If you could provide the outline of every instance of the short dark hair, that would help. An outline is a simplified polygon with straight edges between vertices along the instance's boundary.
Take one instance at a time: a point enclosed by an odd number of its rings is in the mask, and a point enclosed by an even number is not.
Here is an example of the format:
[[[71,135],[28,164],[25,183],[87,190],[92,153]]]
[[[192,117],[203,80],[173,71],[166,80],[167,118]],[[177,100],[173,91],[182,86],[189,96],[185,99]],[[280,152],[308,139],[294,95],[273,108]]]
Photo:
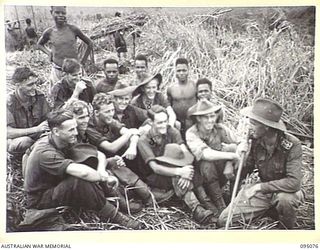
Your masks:
[[[54,8],[61,7],[66,9],[66,6],[50,6],[50,11],[52,12]]]
[[[166,108],[162,107],[164,106],[157,105],[153,105],[147,112],[149,118],[153,121],[154,121],[154,117],[156,113],[157,114],[163,112],[168,116],[168,114]]]
[[[148,66],[148,61],[146,56],[142,54],[138,54],[135,58],[134,61],[140,60],[141,61],[145,61],[146,65],[147,68]]]
[[[31,20],[32,19],[28,18],[25,20],[27,24],[31,24]]]
[[[70,111],[74,114],[78,115],[82,115],[83,113],[83,109],[87,109],[87,110],[89,114],[89,107],[87,103],[81,100],[75,99],[65,105],[64,108]]]
[[[62,67],[62,71],[68,73],[72,74],[73,73],[74,73],[80,70],[81,69],[81,65],[80,64],[76,59],[72,58],[65,58],[63,61]]]
[[[109,59],[104,60],[103,64],[104,66],[104,68],[106,68],[106,64],[117,64],[118,67],[119,63],[116,59],[112,58],[107,58]]]
[[[175,64],[176,67],[178,64],[187,64],[185,65],[189,66],[189,63],[187,59],[185,58],[179,57],[181,58],[177,58]]]
[[[64,121],[68,120],[73,119],[73,113],[69,110],[61,108],[61,109],[54,110],[50,112],[49,112],[47,121],[50,129],[51,130],[55,127],[59,127]]]
[[[13,82],[15,83],[19,83],[27,79],[31,76],[38,76],[28,67],[20,67],[16,68],[12,77]]]
[[[92,103],[93,109],[99,111],[102,105],[108,105],[112,103],[112,99],[111,95],[110,95],[103,93],[97,93],[94,97]]]
[[[204,84],[208,84],[211,91],[212,89],[212,83],[209,79],[205,78],[202,78],[198,79],[196,83],[196,85],[197,89],[199,85]]]

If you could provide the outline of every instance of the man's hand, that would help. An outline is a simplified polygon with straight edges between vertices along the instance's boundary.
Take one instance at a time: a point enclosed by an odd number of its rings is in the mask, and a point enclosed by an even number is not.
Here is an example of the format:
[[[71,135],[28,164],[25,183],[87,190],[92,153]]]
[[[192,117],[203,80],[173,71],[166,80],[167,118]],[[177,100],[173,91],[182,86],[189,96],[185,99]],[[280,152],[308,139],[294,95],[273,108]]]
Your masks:
[[[246,197],[249,199],[255,195],[256,193],[261,191],[261,184],[259,183],[260,184],[255,184],[249,187],[244,190]]]
[[[236,152],[237,146],[236,144],[232,143],[229,144],[225,143],[221,143],[222,147],[221,151],[228,152]]]
[[[187,180],[192,180],[194,173],[194,169],[192,165],[187,165],[179,169],[179,176],[182,178],[189,179]]]
[[[230,180],[234,179],[235,175],[234,174],[234,170],[233,165],[231,161],[227,161],[223,173],[228,180]]]
[[[85,82],[84,81],[80,81],[78,82],[77,82],[74,90],[74,94],[77,98],[79,95],[79,94],[83,92],[83,90],[87,88],[87,86]]]
[[[178,182],[178,186],[183,190],[187,189],[190,185],[191,183],[191,181],[187,179],[183,178],[179,178]]]
[[[122,167],[126,166],[124,161],[123,158],[117,155],[113,157],[107,159],[107,169],[119,168]]]
[[[137,154],[137,148],[135,147],[129,146],[128,148],[122,156],[123,157],[127,158],[125,159],[131,160],[135,159],[135,158]]]
[[[49,131],[49,128],[47,120],[46,120],[42,122],[38,125],[37,126],[37,131],[40,132]]]
[[[117,189],[119,185],[119,181],[118,181],[117,177],[109,175],[109,176],[106,181],[108,186],[111,187],[113,188],[111,189]]]

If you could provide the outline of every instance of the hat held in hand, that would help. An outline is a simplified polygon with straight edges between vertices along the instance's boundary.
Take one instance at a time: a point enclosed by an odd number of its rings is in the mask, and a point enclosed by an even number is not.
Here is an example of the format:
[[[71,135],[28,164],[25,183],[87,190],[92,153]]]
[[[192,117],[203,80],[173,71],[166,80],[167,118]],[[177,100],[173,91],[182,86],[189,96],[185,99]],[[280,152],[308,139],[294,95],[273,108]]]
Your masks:
[[[271,127],[282,131],[286,131],[286,127],[284,123],[281,119],[282,113],[283,113],[283,109],[280,104],[279,104],[273,100],[268,99],[264,98],[260,98],[256,100],[255,100],[253,104],[253,106],[247,107],[245,108],[240,111],[241,114],[259,122],[269,127]]]
[[[183,166],[192,164],[194,157],[190,152],[182,150],[179,144],[171,143],[172,144],[167,144],[165,147],[164,155],[162,156],[156,157],[155,159],[160,162],[166,163],[177,166],[183,167]]]
[[[96,147],[90,144],[86,143],[78,143],[71,147],[71,148],[68,153],[70,158],[71,159],[75,162],[84,164],[93,168],[96,169],[98,164],[98,152]]]

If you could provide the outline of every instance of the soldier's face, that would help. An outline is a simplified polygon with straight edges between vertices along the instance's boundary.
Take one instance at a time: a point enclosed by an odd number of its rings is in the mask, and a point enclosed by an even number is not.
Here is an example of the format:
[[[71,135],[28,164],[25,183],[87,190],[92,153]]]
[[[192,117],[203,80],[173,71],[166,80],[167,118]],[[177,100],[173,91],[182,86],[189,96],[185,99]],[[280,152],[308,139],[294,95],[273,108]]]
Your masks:
[[[266,135],[269,129],[269,127],[255,120],[251,119],[249,120],[250,128],[251,132],[253,137],[254,138],[256,139],[261,138]]]
[[[202,115],[197,117],[198,123],[203,129],[207,131],[211,131],[214,127],[218,118],[218,114],[214,112],[211,113],[206,115]]]
[[[177,65],[176,66],[176,76],[179,81],[183,82],[187,81],[188,75],[188,66],[185,64],[179,64]]]
[[[124,111],[126,109],[130,102],[132,98],[132,95],[130,94],[122,96],[115,96],[114,98],[116,109],[120,111]]]
[[[38,78],[34,76],[30,76],[29,78],[20,83],[19,89],[22,94],[29,97],[35,96],[36,94],[35,82],[36,82]]]
[[[105,104],[101,106],[99,111],[95,111],[96,113],[97,118],[104,123],[108,124],[111,123],[112,120],[115,113],[115,109],[113,103],[109,103],[111,104]]]
[[[158,80],[156,79],[152,79],[149,83],[144,86],[144,92],[149,99],[154,99],[158,86]]]
[[[66,7],[62,6],[56,6],[52,8],[51,13],[55,22],[58,24],[62,24],[66,22]]]
[[[199,100],[203,100],[204,99],[209,100],[211,96],[211,90],[209,85],[207,84],[202,84],[198,85],[197,91],[197,95]]]
[[[107,79],[112,82],[113,82],[117,81],[118,75],[119,74],[118,69],[118,65],[116,64],[106,64],[104,72],[106,76],[106,80]]]
[[[168,119],[168,115],[166,113],[162,112],[154,114],[154,118],[153,125],[155,129],[158,134],[165,135],[167,132]]]
[[[73,144],[77,142],[77,137],[78,133],[77,128],[77,123],[75,119],[70,119],[65,121],[58,127],[54,129],[56,134],[63,143],[67,145],[68,144]]]
[[[81,114],[77,115],[79,114],[74,114],[74,118],[75,118],[77,123],[77,127],[79,131],[86,131],[87,127],[88,127],[89,117],[89,113],[87,108],[83,108],[81,113]]]

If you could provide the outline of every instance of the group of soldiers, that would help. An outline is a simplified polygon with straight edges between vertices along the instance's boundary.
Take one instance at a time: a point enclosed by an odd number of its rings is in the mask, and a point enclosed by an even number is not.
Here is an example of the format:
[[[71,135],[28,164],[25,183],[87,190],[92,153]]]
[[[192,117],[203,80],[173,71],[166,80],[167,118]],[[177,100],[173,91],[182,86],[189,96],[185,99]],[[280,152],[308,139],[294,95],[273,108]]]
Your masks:
[[[224,107],[216,101],[212,82],[205,77],[192,82],[189,76],[189,61],[185,58],[178,58],[175,62],[175,81],[168,84],[166,95],[158,90],[163,81],[161,73],[151,74],[146,55],[136,55],[134,62],[135,78],[118,81],[118,60],[108,57],[104,62],[105,77],[96,83],[83,75],[82,66],[89,53],[79,58],[75,47],[77,36],[88,44],[88,51],[93,45],[92,41],[77,28],[66,21],[66,7],[56,5],[50,9],[56,25],[44,32],[37,46],[51,58],[52,66],[48,96],[53,104],[49,105],[46,96],[36,89],[37,76],[29,67],[17,67],[11,79],[17,88],[7,99],[7,149],[10,154],[22,159],[22,169],[28,209],[44,209],[65,206],[95,210],[103,221],[110,221],[132,229],[144,229],[144,224],[129,215],[140,212],[145,207],[166,202],[174,196],[186,204],[194,220],[201,225],[214,224],[224,228],[231,208],[233,221],[246,220],[261,216],[271,209],[275,209],[280,228],[291,229],[295,228],[297,210],[304,197],[301,187],[302,150],[300,141],[288,133],[281,117],[283,109],[276,101],[266,98],[259,98],[250,106],[240,111],[248,121],[246,138],[236,135],[224,123]],[[227,183],[233,188],[238,167],[243,164],[240,179],[245,181],[247,174],[258,176],[254,180],[241,186],[231,205],[224,195],[224,188]],[[49,40],[51,44],[51,49],[44,46]],[[116,197],[116,203],[110,201],[109,197]]]

